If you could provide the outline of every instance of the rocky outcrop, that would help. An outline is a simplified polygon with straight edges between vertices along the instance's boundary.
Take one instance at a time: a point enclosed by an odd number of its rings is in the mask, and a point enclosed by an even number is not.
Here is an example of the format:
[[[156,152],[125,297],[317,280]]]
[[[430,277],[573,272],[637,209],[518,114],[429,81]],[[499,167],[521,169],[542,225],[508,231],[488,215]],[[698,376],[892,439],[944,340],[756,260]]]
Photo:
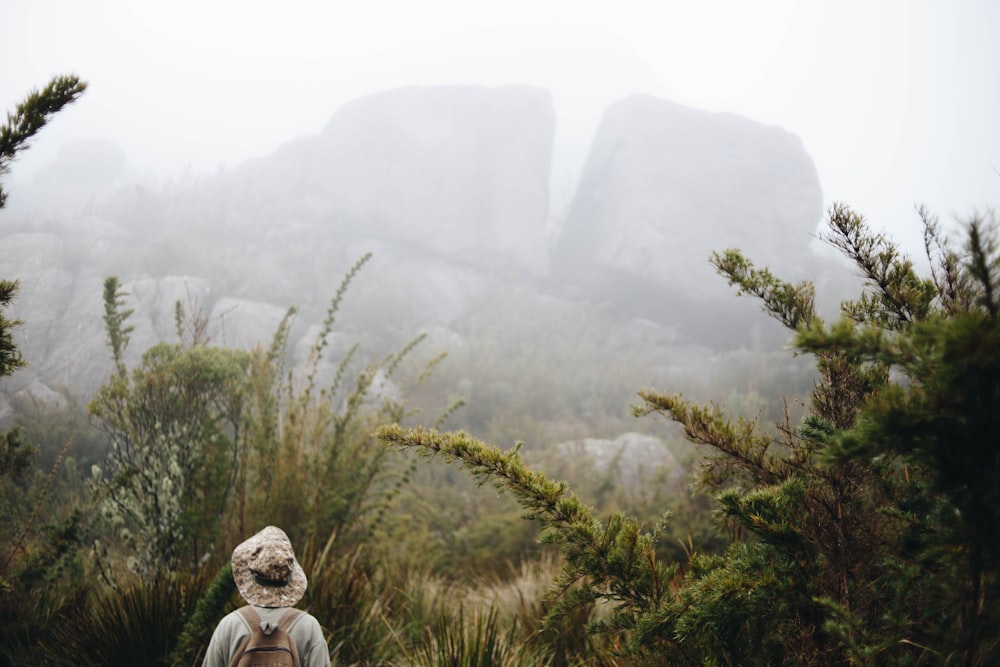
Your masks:
[[[0,391],[11,394],[30,386],[46,385],[50,388],[65,389],[85,397],[93,393],[107,378],[113,367],[103,322],[103,276],[93,271],[76,273],[54,267],[42,272],[20,272],[22,288],[10,312],[24,323],[14,331],[15,339],[29,365],[3,381]],[[176,341],[175,307],[178,300],[190,312],[207,302],[210,289],[206,280],[181,276],[167,276],[159,278],[141,278],[122,284],[122,290],[127,294],[125,308],[133,310],[127,324],[132,327],[124,359],[128,367],[134,367],[147,349],[162,341]],[[48,246],[50,258],[57,255],[61,244],[54,242],[52,235],[30,235],[32,242],[28,246],[33,254]],[[5,249],[13,247],[9,236],[2,245]]]
[[[796,135],[731,114],[706,112],[647,96],[625,98],[607,110],[596,133],[568,217],[559,236],[557,254],[563,268],[576,267],[578,272],[597,270],[603,275],[686,296],[694,301],[733,294],[708,263],[711,253],[733,247],[741,249],[760,266],[772,266],[780,275],[798,274],[809,259],[808,244],[822,216],[822,195],[814,165]]]
[[[539,272],[547,266],[545,227],[548,213],[549,177],[556,120],[549,91],[527,86],[438,86],[401,88],[359,98],[340,107],[320,134],[288,143],[265,160],[257,160],[222,177],[235,200],[255,210],[237,218],[237,223],[255,219],[261,210],[271,212],[270,226],[296,220],[322,222],[319,232],[341,239],[363,237],[393,242],[469,264],[498,265]],[[274,212],[273,201],[281,201],[281,207]]]
[[[412,336],[427,328],[462,332],[462,320],[495,307],[489,295],[512,290],[537,304],[553,298],[572,304],[604,300],[624,311],[622,321],[642,316],[703,345],[713,344],[712,332],[747,333],[732,322],[743,314],[765,323],[752,302],[738,301],[706,262],[711,251],[733,246],[784,274],[809,258],[808,240],[820,217],[821,198],[814,168],[797,138],[787,132],[728,114],[711,114],[648,97],[631,97],[609,108],[596,135],[570,211],[560,231],[554,257],[550,256],[549,186],[555,119],[550,93],[534,87],[403,87],[344,104],[318,136],[295,139],[270,156],[198,181],[155,187],[123,186],[84,216],[33,214],[4,227],[0,245],[0,276],[20,278],[22,287],[10,315],[26,322],[14,335],[31,366],[0,383],[0,395],[35,386],[68,387],[86,396],[105,380],[111,368],[103,324],[102,283],[107,275],[119,275],[133,311],[126,363],[133,368],[143,351],[160,341],[176,341],[175,303],[207,318],[212,344],[245,348],[268,343],[289,306],[300,307],[289,350],[306,350],[345,271],[369,251],[374,257],[348,291],[349,320],[355,332]],[[46,171],[37,186],[57,191],[67,178],[86,185],[78,146],[64,155],[67,165]],[[113,146],[96,145],[96,183],[118,183],[123,159]],[[702,321],[702,332],[676,325]]]
[[[342,106],[319,137],[310,176],[315,186],[328,187],[336,224],[362,227],[367,233],[416,245],[446,256],[494,263],[498,258],[540,271],[546,261],[545,222],[548,211],[548,185],[555,119],[550,93],[542,89],[526,87],[489,88],[457,86],[428,88],[412,87],[369,96]]]

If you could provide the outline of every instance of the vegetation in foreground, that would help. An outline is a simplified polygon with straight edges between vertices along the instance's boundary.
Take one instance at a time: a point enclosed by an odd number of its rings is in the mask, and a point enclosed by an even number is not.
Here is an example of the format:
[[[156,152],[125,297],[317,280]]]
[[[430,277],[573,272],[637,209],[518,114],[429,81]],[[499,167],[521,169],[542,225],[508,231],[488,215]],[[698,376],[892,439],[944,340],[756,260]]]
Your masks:
[[[831,209],[826,240],[841,250],[863,274],[867,286],[859,299],[842,303],[840,321],[825,323],[815,311],[812,283],[790,284],[757,267],[735,249],[713,256],[714,266],[741,292],[760,298],[765,310],[795,333],[795,351],[813,355],[820,375],[803,420],[780,423],[777,438],[752,421],[729,418],[721,407],[694,405],[680,395],[643,391],[636,415],[659,414],[681,425],[689,439],[707,448],[699,483],[714,494],[718,514],[735,539],[721,555],[694,554],[685,562],[661,560],[656,549],[664,524],[643,530],[636,518],[617,513],[603,522],[566,487],[527,467],[516,449],[507,453],[465,434],[383,425],[376,434],[386,442],[457,462],[478,478],[510,492],[544,530],[543,539],[559,545],[565,566],[554,582],[551,622],[570,610],[602,604],[609,612],[589,622],[590,632],[625,639],[621,656],[663,664],[942,664],[987,665],[1000,658],[997,609],[1000,501],[1000,464],[995,443],[1000,421],[1000,266],[995,221],[975,219],[968,226],[965,247],[956,250],[927,212],[922,212],[932,276],[923,279],[889,239],[871,232],[860,216],[842,205]]]

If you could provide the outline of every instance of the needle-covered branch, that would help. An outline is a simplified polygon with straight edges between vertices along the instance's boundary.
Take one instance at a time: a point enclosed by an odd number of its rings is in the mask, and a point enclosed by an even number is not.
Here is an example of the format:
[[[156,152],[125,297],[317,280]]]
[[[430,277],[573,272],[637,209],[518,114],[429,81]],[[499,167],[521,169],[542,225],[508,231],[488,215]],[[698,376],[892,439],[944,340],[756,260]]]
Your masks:
[[[604,524],[594,514],[594,510],[583,504],[564,482],[551,480],[526,465],[517,448],[506,452],[478,440],[463,432],[442,433],[434,430],[387,425],[374,432],[376,437],[396,447],[415,450],[425,457],[439,456],[468,470],[481,483],[491,482],[498,489],[510,492],[527,513],[525,517],[541,523],[544,541],[561,545],[566,564],[554,590],[560,594],[560,600],[550,615],[550,620],[574,607],[602,600],[612,603],[613,611],[610,617],[593,627],[598,630],[631,629],[639,618],[655,612],[666,602],[670,583],[676,575],[675,568],[657,559],[655,552],[656,538],[663,525],[656,525],[651,532],[642,532],[636,520],[617,513]]]
[[[767,268],[759,269],[737,249],[729,249],[722,253],[713,253],[711,262],[718,272],[726,278],[730,286],[736,286],[740,295],[748,294],[759,298],[765,311],[793,331],[810,323],[816,318],[815,305],[815,290],[813,285],[806,281],[794,284],[778,279]]]
[[[48,123],[52,116],[68,104],[74,101],[85,91],[87,84],[74,75],[54,77],[44,89],[31,91],[12,113],[8,111],[6,123],[0,126],[0,177],[4,176],[9,170],[10,165],[19,151],[27,147],[31,138]],[[7,194],[0,185],[0,209],[4,206]]]

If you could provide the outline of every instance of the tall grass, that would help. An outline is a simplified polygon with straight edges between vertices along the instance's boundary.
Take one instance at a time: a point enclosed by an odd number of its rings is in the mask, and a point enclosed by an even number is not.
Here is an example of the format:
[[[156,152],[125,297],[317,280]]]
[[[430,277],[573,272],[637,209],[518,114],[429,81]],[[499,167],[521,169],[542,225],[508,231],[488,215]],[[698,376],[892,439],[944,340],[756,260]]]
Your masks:
[[[386,570],[366,561],[361,548],[339,557],[329,547],[316,551],[306,544],[300,556],[311,582],[300,606],[316,616],[325,632],[334,665],[360,666],[460,667],[531,665],[558,667],[607,666],[633,664],[613,655],[614,642],[588,636],[583,629],[595,610],[583,608],[548,628],[542,623],[552,604],[545,591],[560,566],[553,555],[512,569],[510,578],[458,583],[423,571]],[[117,588],[102,588],[75,609],[63,605],[66,615],[30,653],[38,659],[18,657],[9,664],[78,665],[108,667],[142,665],[198,666],[214,627],[224,614],[243,602],[235,595],[229,567],[222,568],[210,582],[208,576],[163,578],[148,584],[136,578],[119,584]]]
[[[398,650],[397,633],[388,617],[397,595],[395,590],[365,562],[362,548],[357,548],[343,556],[336,556],[329,547],[315,554],[307,547],[302,556],[303,567],[310,573],[310,583],[301,606],[315,616],[325,630],[334,663],[348,665],[390,665]]]
[[[406,664],[416,667],[519,667],[523,665],[549,665],[552,659],[537,648],[522,640],[522,633],[516,622],[506,624],[501,620],[499,611],[494,607],[485,612],[476,609],[468,613],[463,605],[459,605],[457,611],[442,605],[427,627],[423,639],[406,658]]]
[[[521,629],[521,640],[538,652],[546,656],[552,667],[589,664],[596,665],[620,664],[612,658],[612,651],[615,646],[615,638],[594,636],[586,631],[588,622],[602,616],[602,610],[592,605],[582,606],[548,624],[546,620],[554,606],[552,582],[556,580],[562,566],[557,553],[545,550],[539,559],[521,561],[519,565],[511,567],[510,576],[505,578],[493,577],[476,582],[469,589],[465,600],[481,612],[495,608],[504,622],[515,623]]]
[[[562,666],[622,664],[608,659],[608,646],[583,632],[591,610],[582,610],[549,628],[543,628],[543,620],[552,607],[545,592],[560,567],[555,555],[511,569],[509,578],[462,582],[451,581],[423,570],[388,568],[366,562],[361,549],[338,559],[328,547],[318,554],[307,548],[301,558],[310,576],[310,586],[303,604],[319,621],[326,630],[334,664],[361,666],[404,665],[415,667],[497,665],[541,665]]]
[[[117,588],[104,588],[81,608],[70,613],[63,623],[56,625],[51,637],[39,643],[37,650],[41,664],[55,666],[131,667],[139,665],[151,666],[165,664],[184,628],[184,622],[197,599],[201,588],[195,580],[178,577],[164,577],[151,583],[135,578]]]

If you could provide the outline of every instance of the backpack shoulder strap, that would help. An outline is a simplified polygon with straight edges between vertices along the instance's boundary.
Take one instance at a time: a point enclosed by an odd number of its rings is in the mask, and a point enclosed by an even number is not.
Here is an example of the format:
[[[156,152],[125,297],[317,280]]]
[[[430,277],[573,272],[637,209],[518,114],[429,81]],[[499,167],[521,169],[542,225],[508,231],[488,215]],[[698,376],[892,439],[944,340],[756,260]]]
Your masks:
[[[244,621],[248,625],[251,632],[252,633],[260,629],[262,620],[254,608],[250,605],[245,605],[238,610]]]
[[[290,646],[295,667],[300,667],[301,663],[298,648],[290,634],[292,628],[305,614],[302,610],[294,608],[290,608],[283,614],[278,623],[278,628],[284,631],[288,636]]]
[[[290,608],[283,614],[278,623],[278,627],[288,633],[292,628],[304,614],[302,610],[294,608]]]
[[[259,615],[249,604],[237,610],[240,616],[251,632],[241,640],[239,647],[231,657],[229,667],[235,667],[249,644],[255,632],[259,631],[261,620]]]

